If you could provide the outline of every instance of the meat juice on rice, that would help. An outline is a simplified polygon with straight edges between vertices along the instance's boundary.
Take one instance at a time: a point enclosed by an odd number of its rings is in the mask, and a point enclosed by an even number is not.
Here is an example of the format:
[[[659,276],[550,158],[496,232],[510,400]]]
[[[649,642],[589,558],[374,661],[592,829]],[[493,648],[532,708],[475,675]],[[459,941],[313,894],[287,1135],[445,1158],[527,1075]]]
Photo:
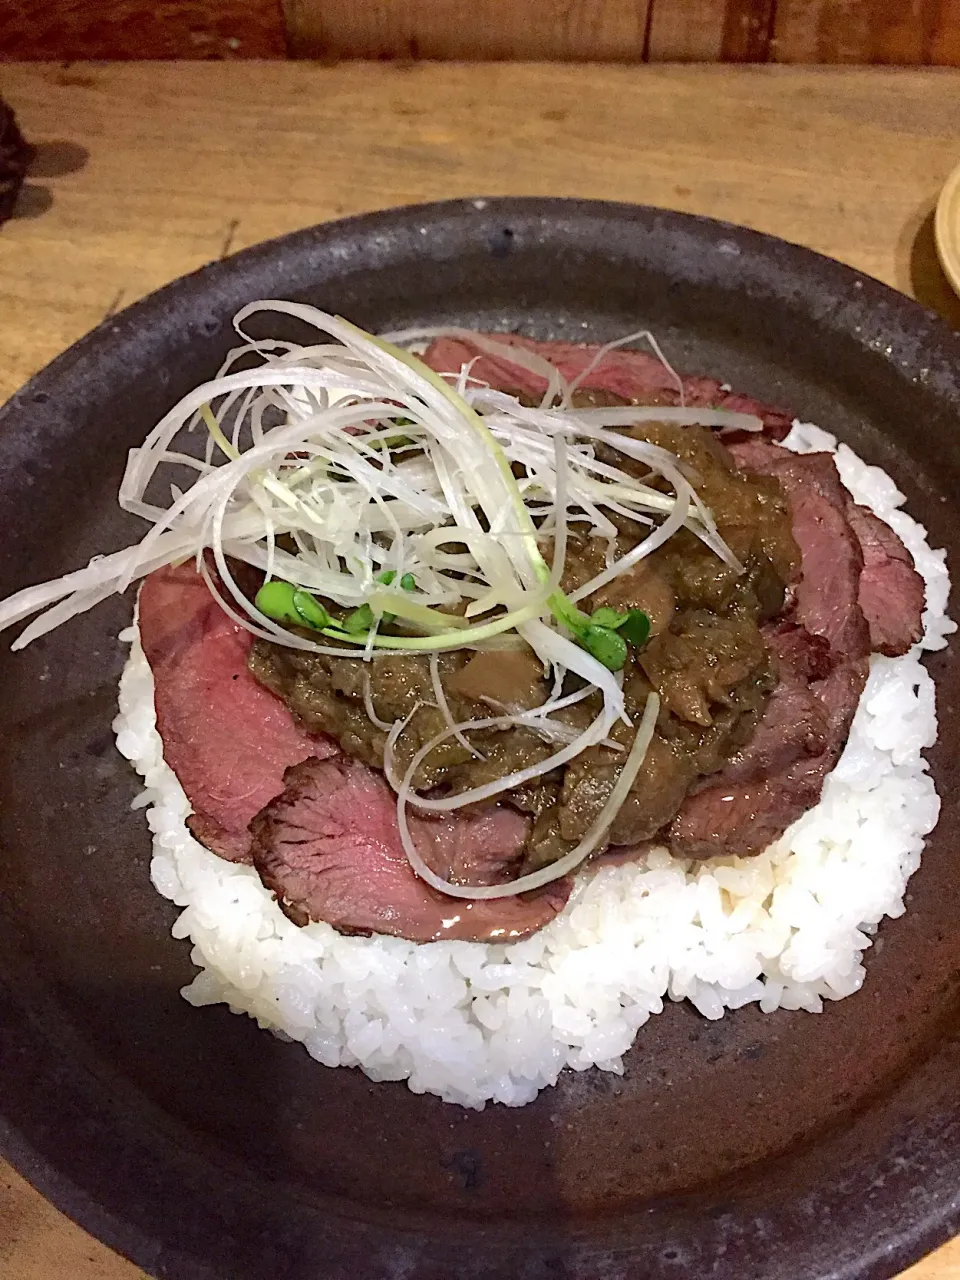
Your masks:
[[[201,971],[182,994],[194,1005],[222,1003],[303,1046],[326,1066],[358,1066],[373,1080],[405,1080],[411,1090],[479,1109],[489,1100],[523,1106],[565,1068],[623,1071],[622,1059],[641,1026],[669,1000],[687,999],[708,1019],[755,1001],[767,1014],[778,1009],[815,1011],[858,990],[865,979],[863,956],[882,918],[902,915],[907,881],[919,866],[925,837],[936,824],[940,802],[921,752],[936,741],[935,693],[921,652],[942,648],[955,626],[945,614],[949,585],[944,552],[930,549],[923,528],[900,508],[904,499],[888,476],[816,427],[796,422],[783,444],[796,452],[834,451],[838,470],[851,495],[895,529],[925,582],[924,636],[900,658],[875,655],[843,755],[826,781],[820,801],[760,856],[688,862],[655,848],[640,860],[583,871],[565,908],[548,926],[519,943],[439,942],[416,944],[400,938],[344,936],[325,923],[292,924],[251,867],[225,862],[197,843],[186,826],[191,806],[164,757],[153,705],[153,678],[134,627],[124,634],[132,649],[121,682],[116,744],[145,780],[141,798],[155,842],[150,876],[158,891],[182,909],[172,933],[193,942],[192,959]]]

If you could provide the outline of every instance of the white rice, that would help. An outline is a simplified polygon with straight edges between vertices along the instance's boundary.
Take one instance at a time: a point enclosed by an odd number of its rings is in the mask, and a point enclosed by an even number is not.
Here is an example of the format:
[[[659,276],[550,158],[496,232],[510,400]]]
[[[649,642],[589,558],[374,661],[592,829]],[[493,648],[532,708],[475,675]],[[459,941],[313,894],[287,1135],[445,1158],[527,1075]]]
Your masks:
[[[172,935],[193,941],[192,960],[202,970],[182,994],[193,1005],[221,1003],[296,1041],[325,1066],[358,1066],[373,1080],[405,1080],[411,1090],[479,1109],[490,1099],[515,1106],[529,1102],[566,1067],[623,1072],[622,1058],[641,1026],[669,1000],[687,999],[710,1020],[755,1000],[762,1010],[822,1010],[823,1002],[853,995],[866,979],[862,958],[881,919],[903,914],[906,886],[939,815],[939,800],[921,752],[936,740],[935,688],[920,660],[921,650],[942,648],[955,626],[945,615],[949,584],[944,552],[930,550],[923,527],[900,509],[903,499],[890,478],[840,445],[836,452],[840,474],[853,495],[890,523],[911,551],[926,583],[925,636],[913,652],[895,660],[876,655],[848,744],[817,805],[760,857],[688,863],[657,850],[641,861],[583,876],[565,910],[539,934],[513,946],[445,941],[421,946],[390,937],[344,937],[323,923],[299,929],[288,921],[252,869],[222,861],[193,840],[184,822],[190,811],[182,787],[164,761],[153,708],[153,680],[133,627],[122,638],[134,641],[120,685],[120,714],[115,723],[118,747],[143,777],[154,846],[151,876],[157,890],[182,908]],[[796,423],[786,443],[798,452],[836,448],[836,439],[810,425]]]

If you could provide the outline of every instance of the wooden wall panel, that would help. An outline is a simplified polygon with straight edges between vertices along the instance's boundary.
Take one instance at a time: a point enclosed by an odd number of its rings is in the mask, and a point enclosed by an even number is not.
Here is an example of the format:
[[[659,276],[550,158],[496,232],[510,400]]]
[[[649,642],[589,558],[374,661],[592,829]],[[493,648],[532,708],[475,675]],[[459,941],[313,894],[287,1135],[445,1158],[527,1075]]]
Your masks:
[[[240,57],[275,58],[287,55],[281,0],[0,0],[0,59],[92,59],[181,58],[192,59]]]
[[[899,65],[960,65],[960,0],[778,0],[771,54],[776,61],[802,63],[875,63]]]
[[[942,0],[939,16],[931,39],[929,63],[933,65],[960,66],[960,0]]]
[[[694,61],[713,62],[722,60],[723,42],[727,0],[653,0],[648,50],[650,61]]]
[[[776,0],[727,0],[722,47],[722,60],[730,62],[764,62],[768,58],[775,14]]]
[[[960,0],[0,0],[0,59],[91,59],[276,57],[402,59],[751,62],[932,64],[960,66]]]
[[[768,58],[776,0],[653,0],[648,49],[649,61],[696,61],[763,62]]]
[[[643,59],[649,0],[284,0],[291,51],[296,56],[323,57],[398,58],[554,60],[610,60],[639,61]]]

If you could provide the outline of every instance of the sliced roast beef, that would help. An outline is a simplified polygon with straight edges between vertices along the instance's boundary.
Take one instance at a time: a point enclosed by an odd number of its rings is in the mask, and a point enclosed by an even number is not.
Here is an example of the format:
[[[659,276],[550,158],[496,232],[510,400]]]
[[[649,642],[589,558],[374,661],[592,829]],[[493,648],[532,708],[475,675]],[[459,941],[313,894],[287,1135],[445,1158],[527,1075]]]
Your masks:
[[[672,851],[681,856],[708,857],[720,852],[747,853],[760,851],[819,799],[824,779],[843,749],[865,680],[866,656],[873,650],[902,654],[920,637],[924,587],[907,551],[893,530],[867,510],[856,505],[841,482],[832,455],[824,453],[797,455],[762,440],[750,440],[730,447],[740,467],[779,478],[790,503],[794,535],[801,550],[802,570],[791,615],[764,628],[765,639],[779,660],[781,679],[750,742],[709,784],[687,798],[665,834]]]
[[[760,462],[758,443],[745,446],[733,446],[732,451],[739,460],[750,449],[750,469],[777,477],[790,504],[794,536],[802,554],[801,580],[796,588],[796,619],[808,632],[825,638],[839,659],[863,657],[871,650],[868,624],[859,603],[859,584],[864,565],[863,551],[847,517],[848,494],[841,483],[832,455],[825,453],[797,454],[767,445],[767,458]]]
[[[751,435],[748,439],[726,442],[726,446],[740,469],[761,474],[769,474],[771,469],[783,458],[784,454],[792,452],[758,435]]]
[[[761,630],[768,648],[775,654],[781,673],[788,673],[807,682],[824,678],[835,664],[829,642],[825,637],[812,634],[798,622],[793,615],[764,624]]]
[[[666,832],[667,843],[676,856],[698,858],[759,853],[782,834],[802,814],[818,802],[826,775],[835,765],[846,742],[867,675],[866,659],[846,661],[810,688],[822,707],[825,719],[825,746],[819,754],[800,757],[786,768],[739,784],[722,780],[688,797]]]
[[[414,874],[405,855],[397,826],[395,799],[382,776],[362,764],[342,756],[335,759],[306,761],[287,770],[284,790],[251,823],[254,861],[265,885],[274,891],[283,910],[297,925],[322,919],[344,933],[386,933],[423,943],[436,940],[509,941],[523,938],[543,927],[562,909],[570,893],[570,881],[559,881],[534,894],[490,900],[460,900],[436,892]],[[526,821],[511,810],[496,808],[485,813],[433,822],[418,817],[411,820],[411,834],[429,865],[449,878],[464,872],[488,884],[510,878],[526,837]]]
[[[779,679],[763,708],[759,723],[748,741],[719,771],[694,787],[694,792],[709,786],[747,783],[781,773],[798,760],[820,755],[827,747],[827,714],[822,702],[810,686],[828,675],[836,664],[828,643],[823,637],[812,635],[796,622],[781,620],[765,624],[761,629],[766,644],[776,657]]]
[[[211,595],[202,578],[190,564],[156,571],[145,579],[139,595],[140,640],[154,676],[157,725],[163,742],[165,759],[177,776],[194,811],[188,823],[199,840],[217,854],[232,861],[250,862],[249,822],[262,807],[282,790],[284,769],[310,756],[320,756],[337,751],[331,741],[302,732],[284,704],[256,681],[246,666],[253,636],[230,619]]]
[[[925,591],[923,579],[914,567],[912,557],[894,530],[865,507],[848,500],[847,516],[860,543],[865,564],[859,585],[859,602],[869,626],[871,649],[890,656],[902,655],[921,638]]]
[[[468,813],[441,817],[411,815],[408,820],[413,840],[428,866],[444,880],[465,885],[486,885],[504,882],[517,877],[531,823],[530,818],[514,808],[494,804]],[[390,807],[385,828],[392,834],[396,828],[396,796],[385,785],[380,790]],[[381,782],[379,774],[374,774],[377,784]]]
[[[591,368],[600,349],[597,345],[539,341],[510,334],[489,334],[496,341],[541,357],[556,367],[568,382],[583,376],[578,385],[581,389],[610,393],[626,401],[641,404],[680,405],[681,396],[675,379],[660,360],[646,353],[622,348],[609,351]],[[444,337],[434,340],[422,358],[431,368],[442,373],[459,373],[462,366],[474,361],[470,375],[496,389],[541,396],[548,386],[546,377],[511,361],[507,355],[490,354],[468,339]],[[744,396],[723,390],[719,380],[699,376],[682,378],[684,404],[695,407],[713,407],[754,414],[762,419],[766,436],[780,441],[790,429],[790,416]]]
[[[867,628],[868,650],[896,656],[904,653],[921,638],[925,590],[923,580],[914,567],[912,557],[895,531],[866,507],[856,504],[840,480],[832,454],[822,453],[795,455],[765,441],[753,439],[729,446],[739,466],[746,470],[778,476],[786,489],[794,516],[794,531],[805,557],[809,548],[811,577],[827,562],[828,530],[837,528],[840,512],[859,548],[859,556],[849,556],[849,536],[837,544],[838,564],[834,568],[833,581],[849,579],[849,563],[860,561],[856,599]],[[834,640],[838,627],[843,637],[841,652],[853,655],[863,642],[863,626],[849,612],[843,622],[835,610],[827,610],[834,615],[821,630],[816,623],[824,621],[822,609],[810,628]],[[834,509],[834,515],[824,515],[823,501]],[[796,519],[798,508],[803,511],[799,531]],[[814,489],[820,502],[809,496]],[[850,593],[841,592],[846,602]]]
[[[720,775],[724,786],[772,776],[783,771],[802,758],[820,756],[827,746],[827,716],[823,704],[804,679],[786,672],[770,695],[759,723],[750,740],[724,767]]]

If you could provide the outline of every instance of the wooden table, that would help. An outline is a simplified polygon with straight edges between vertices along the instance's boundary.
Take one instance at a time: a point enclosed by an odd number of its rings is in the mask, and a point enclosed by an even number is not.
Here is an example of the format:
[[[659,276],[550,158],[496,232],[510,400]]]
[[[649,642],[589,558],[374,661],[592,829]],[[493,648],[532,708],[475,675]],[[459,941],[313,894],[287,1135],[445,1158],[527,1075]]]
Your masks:
[[[0,230],[0,393],[3,397],[102,318],[176,276],[258,240],[326,219],[398,203],[479,194],[579,195],[652,203],[731,219],[816,248],[921,298],[960,326],[960,308],[936,265],[930,224],[938,188],[960,157],[960,72],[506,65],[241,63],[6,65],[0,84],[41,153],[20,205],[22,216]],[[67,1221],[0,1160],[0,1280],[133,1280],[143,1274]],[[959,1239],[907,1272],[910,1280],[960,1280]]]

